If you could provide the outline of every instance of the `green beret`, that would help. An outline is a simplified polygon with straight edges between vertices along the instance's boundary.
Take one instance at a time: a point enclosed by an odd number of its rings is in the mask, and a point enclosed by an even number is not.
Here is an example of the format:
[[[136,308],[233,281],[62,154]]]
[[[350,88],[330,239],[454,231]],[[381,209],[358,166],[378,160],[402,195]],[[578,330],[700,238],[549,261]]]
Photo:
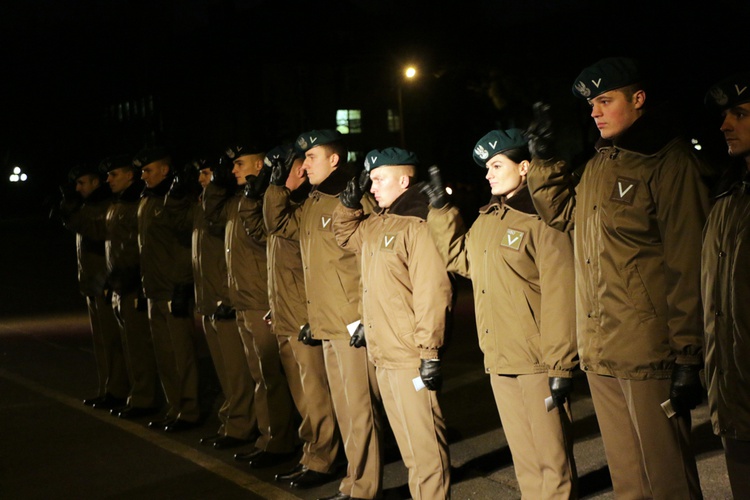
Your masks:
[[[584,69],[576,79],[572,88],[573,94],[584,99],[590,99],[606,92],[640,82],[643,76],[638,63],[635,59],[620,57],[612,57],[603,59]]]
[[[218,164],[218,159],[214,159],[206,157],[202,157],[191,160],[186,166],[185,170],[191,168],[198,172],[204,169],[209,169],[213,171]]]
[[[273,148],[268,152],[266,154],[264,160],[264,165],[269,168],[273,167],[274,162],[279,161],[285,162],[293,157],[294,159],[303,157],[302,156],[291,143],[284,143]]]
[[[104,159],[99,163],[98,170],[103,175],[107,175],[109,172],[119,168],[133,168],[133,157],[130,155],[113,155]]]
[[[750,72],[741,72],[728,77],[712,86],[705,95],[704,102],[707,108],[711,110],[720,112],[724,110],[735,106],[739,104],[750,102]]]
[[[100,178],[101,176],[99,169],[95,166],[87,163],[83,164],[78,164],[74,166],[69,170],[68,174],[68,178],[69,182],[74,183],[81,177],[85,175],[89,175]]]
[[[528,146],[528,141],[521,129],[514,129],[504,130],[493,130],[481,138],[476,144],[473,151],[473,157],[476,163],[481,167],[485,167],[487,161],[491,158],[496,155],[512,149],[524,148]]]
[[[147,148],[140,151],[136,154],[132,161],[132,165],[137,168],[141,168],[151,163],[161,160],[167,159],[171,157],[169,150],[164,147],[155,147],[151,148]]]
[[[415,153],[399,148],[393,147],[380,150],[372,150],[366,155],[364,165],[365,170],[369,172],[378,167],[384,166],[407,165],[417,166],[419,161]]]
[[[342,136],[338,131],[331,129],[325,129],[321,130],[313,130],[299,135],[295,143],[295,146],[300,153],[305,153],[310,149],[317,146],[323,145],[342,140]]]
[[[227,148],[225,151],[225,155],[231,160],[235,160],[239,157],[249,155],[264,154],[264,150],[259,144],[251,143],[235,143]]]

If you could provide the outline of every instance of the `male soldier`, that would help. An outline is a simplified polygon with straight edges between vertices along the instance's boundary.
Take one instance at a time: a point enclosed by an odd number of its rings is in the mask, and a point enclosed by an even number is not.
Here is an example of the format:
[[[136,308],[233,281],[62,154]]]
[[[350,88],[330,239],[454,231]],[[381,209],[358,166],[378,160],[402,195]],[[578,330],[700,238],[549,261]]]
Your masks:
[[[340,440],[325,369],[322,344],[306,345],[297,340],[300,327],[307,323],[307,309],[299,241],[269,234],[267,244],[268,266],[268,289],[271,318],[271,330],[277,337],[281,359],[294,402],[302,418],[298,433],[303,442],[303,453],[299,463],[292,470],[275,475],[277,481],[289,481],[293,487],[310,488],[332,481],[334,464],[340,445]],[[291,206],[296,207],[304,201],[310,190],[303,168],[303,158],[294,154],[294,147],[290,144],[276,147],[268,153],[264,161],[264,171],[269,172],[275,162],[293,162],[284,186],[289,189]],[[246,195],[254,195],[255,191],[247,190]]]
[[[76,193],[72,193],[67,189],[62,189],[63,199],[60,208],[60,215],[66,228],[76,233],[79,289],[86,298],[92,334],[94,352],[98,376],[98,397],[83,400],[84,405],[107,410],[124,405],[130,389],[124,360],[122,344],[118,327],[108,298],[109,288],[106,282],[107,274],[104,248],[106,235],[103,222],[111,201],[111,194],[108,188],[103,184],[96,168],[80,165],[70,170],[68,177],[75,186]]]
[[[206,339],[225,400],[218,411],[220,426],[215,435],[201,439],[201,444],[211,445],[216,449],[227,449],[246,444],[257,431],[257,424],[252,406],[253,399],[252,382],[245,352],[236,323],[236,312],[229,298],[224,242],[224,225],[209,226],[203,207],[199,206],[195,211],[193,221],[193,274],[195,282],[196,309],[201,315]],[[192,165],[198,172],[198,182],[203,189],[207,188],[213,175],[220,176],[218,160],[198,159]],[[223,179],[234,185],[235,180],[226,167]]]
[[[360,255],[363,292],[362,305],[368,358],[374,364],[385,410],[405,464],[409,470],[409,487],[412,498],[437,499],[450,497],[450,463],[445,424],[437,397],[441,382],[439,350],[444,344],[445,322],[451,305],[452,289],[445,265],[432,239],[426,221],[429,209],[427,199],[414,182],[418,160],[414,153],[398,148],[369,151],[364,163],[372,183],[371,191],[381,210],[366,217],[361,202],[362,190],[355,178],[339,196],[341,202],[333,212],[333,229],[338,245]]]
[[[168,432],[177,432],[191,429],[199,425],[200,412],[198,402],[198,373],[194,342],[195,321],[193,315],[193,283],[191,263],[190,232],[176,229],[171,214],[179,210],[175,205],[183,205],[185,211],[189,210],[189,201],[166,197],[172,182],[172,159],[165,148],[151,148],[140,151],[133,160],[134,166],[141,168],[146,187],[143,193],[138,212],[139,242],[143,289],[148,301],[149,317],[158,370],[168,407],[167,413],[163,419],[150,422],[149,427],[162,429]]]
[[[114,197],[106,215],[106,260],[109,282],[112,289],[112,306],[119,325],[131,387],[125,407],[112,409],[112,415],[128,419],[152,415],[158,411],[159,397],[157,390],[158,379],[154,351],[148,319],[147,304],[142,292],[138,240],[138,209],[143,183],[140,179],[140,172],[132,164],[132,155],[121,155],[104,159],[100,165],[101,172],[107,174],[107,180]]]
[[[690,449],[691,411],[703,398],[698,372],[701,368],[703,343],[700,297],[700,253],[701,232],[708,208],[707,190],[701,178],[704,169],[689,144],[678,138],[671,116],[658,109],[646,111],[646,91],[637,62],[627,58],[607,58],[585,68],[573,84],[574,95],[587,100],[601,137],[577,187],[573,187],[569,165],[553,159],[551,125],[542,105],[535,106],[538,118],[528,131],[533,161],[527,180],[540,216],[549,224],[561,230],[575,229],[577,331],[580,363],[588,378],[616,496],[624,498],[701,498],[701,491],[694,457]],[[677,415],[671,416],[670,403]]]
[[[322,341],[327,376],[336,415],[348,462],[347,474],[339,486],[339,492],[326,500],[346,500],[352,498],[372,499],[379,495],[382,482],[382,464],[379,416],[377,412],[379,396],[373,365],[368,361],[365,349],[351,347],[347,325],[355,324],[361,318],[360,303],[361,296],[359,259],[357,255],[340,248],[334,238],[331,221],[332,214],[338,203],[338,196],[350,179],[343,167],[348,154],[340,134],[333,130],[314,130],[299,135],[296,147],[305,154],[304,169],[313,188],[309,196],[301,206],[293,206],[285,182],[288,173],[281,162],[275,165],[265,197],[265,216],[271,233],[300,241],[309,322],[300,332],[299,339],[308,344]]]
[[[255,449],[248,453],[236,453],[235,460],[249,462],[252,468],[271,467],[287,461],[295,451],[295,438],[291,398],[279,356],[278,346],[264,318],[268,310],[266,255],[266,236],[260,200],[244,196],[245,185],[260,173],[265,153],[256,145],[238,144],[227,149],[226,155],[233,163],[232,172],[240,189],[227,201],[225,191],[217,185],[209,185],[206,190],[204,204],[209,225],[215,227],[226,225],[224,244],[229,283],[229,297],[236,310],[236,321],[254,384],[254,410],[260,435],[255,444]]]
[[[720,129],[724,136],[732,163],[716,194],[716,199],[704,230],[701,276],[706,341],[705,370],[709,404],[714,433],[722,437],[730,483],[734,498],[744,498],[750,489],[750,392],[747,380],[750,373],[747,362],[750,357],[750,311],[747,306],[747,300],[750,295],[749,259],[750,230],[750,71],[733,75],[715,84],[707,93],[705,103],[711,110],[721,114],[723,118]]]

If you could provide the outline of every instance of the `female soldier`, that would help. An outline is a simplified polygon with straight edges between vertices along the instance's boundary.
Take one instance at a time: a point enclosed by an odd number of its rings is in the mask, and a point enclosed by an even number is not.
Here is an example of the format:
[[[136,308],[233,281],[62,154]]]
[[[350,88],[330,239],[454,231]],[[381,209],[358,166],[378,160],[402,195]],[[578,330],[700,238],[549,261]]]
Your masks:
[[[527,141],[520,129],[491,131],[478,141],[473,152],[474,160],[486,169],[492,197],[467,232],[458,210],[449,204],[436,167],[432,167],[430,184],[425,188],[431,203],[428,224],[449,270],[472,280],[479,342],[511,454],[523,498],[547,499],[575,497],[577,481],[570,429],[571,417],[568,396],[572,387],[572,372],[578,363],[576,351],[573,252],[569,235],[548,227],[537,214],[526,184],[530,158]]]

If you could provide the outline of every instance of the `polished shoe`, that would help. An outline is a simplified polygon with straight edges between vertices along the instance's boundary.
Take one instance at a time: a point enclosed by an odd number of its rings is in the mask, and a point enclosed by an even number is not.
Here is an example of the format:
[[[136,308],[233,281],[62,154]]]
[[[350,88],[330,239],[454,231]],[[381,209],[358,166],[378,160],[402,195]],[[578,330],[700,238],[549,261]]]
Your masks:
[[[133,419],[140,418],[153,415],[159,411],[159,408],[147,407],[127,407],[119,411],[112,410],[112,414],[119,418],[126,419]]]
[[[204,437],[200,439],[200,444],[206,446],[212,445],[212,444],[223,436],[217,433],[212,435]]]
[[[257,469],[271,467],[287,462],[296,454],[295,452],[285,453],[273,453],[264,451],[258,454],[254,457],[250,459],[249,464],[251,468]]]
[[[119,398],[115,397],[110,394],[108,394],[93,404],[93,408],[98,409],[111,410],[115,408],[125,406],[127,401],[126,398]]]
[[[195,428],[201,425],[197,422],[192,422],[180,419],[178,419],[173,422],[168,424],[164,426],[164,431],[169,433],[187,431]]]
[[[332,481],[335,478],[333,474],[319,472],[308,469],[291,481],[290,484],[292,487],[304,489],[317,487]]]
[[[151,421],[147,424],[147,427],[153,429],[162,430],[168,425],[174,423],[176,419],[172,417],[163,417],[162,419]]]
[[[242,462],[248,462],[264,451],[257,448],[249,452],[240,452],[234,454],[234,460]]]
[[[297,464],[294,468],[286,472],[276,474],[274,478],[276,482],[281,482],[292,481],[303,473],[309,469],[302,464]]]
[[[353,498],[352,497],[339,491],[335,494],[331,496],[319,498],[318,500],[350,500]]]
[[[233,448],[246,445],[249,443],[247,439],[242,439],[230,436],[222,436],[216,440],[213,444],[214,449],[220,450]]]
[[[83,399],[83,403],[84,405],[93,407],[96,403],[98,403],[102,402],[105,398],[104,396],[98,396],[94,398]]]

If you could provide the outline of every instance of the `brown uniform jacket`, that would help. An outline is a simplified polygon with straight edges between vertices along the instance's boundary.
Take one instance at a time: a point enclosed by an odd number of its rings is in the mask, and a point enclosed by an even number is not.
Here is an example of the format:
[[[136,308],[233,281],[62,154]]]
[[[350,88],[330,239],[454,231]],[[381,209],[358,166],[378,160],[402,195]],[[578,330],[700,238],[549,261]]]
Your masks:
[[[88,296],[102,295],[107,285],[107,271],[105,257],[105,245],[106,233],[105,220],[107,211],[111,201],[111,196],[107,186],[96,188],[81,205],[72,210],[63,208],[62,213],[62,220],[66,228],[76,233],[76,238],[78,273],[79,289],[82,294]]]
[[[435,246],[425,220],[428,210],[428,202],[416,186],[410,188],[392,203],[390,208],[365,216],[364,210],[348,208],[339,203],[333,214],[334,235],[341,247],[359,254],[361,258],[363,322],[367,340],[367,353],[372,363],[379,367],[391,369],[418,368],[422,359],[439,359],[439,349],[443,346],[446,322],[451,305],[452,287],[442,259]]]
[[[480,214],[469,231],[465,233],[463,220],[455,206],[429,210],[428,223],[438,247],[447,264],[448,271],[457,273],[472,280],[479,343],[484,355],[486,373],[509,375],[544,373],[557,377],[572,377],[572,371],[578,364],[575,328],[575,314],[573,256],[572,236],[548,227],[536,213],[528,190],[525,186],[509,199],[492,198],[488,205],[480,209]]]
[[[702,294],[704,310],[706,348],[705,369],[710,412],[714,433],[745,441],[750,440],[750,385],[747,381],[750,376],[750,308],[748,302],[750,295],[750,182],[737,184],[731,192],[718,200],[712,209],[705,227],[702,256]]]
[[[563,162],[533,162],[528,177],[528,184],[539,212],[546,221],[558,229],[575,229],[577,330],[581,366],[585,371],[627,379],[669,378],[675,362],[694,365],[701,362],[703,340],[700,295],[700,252],[702,228],[708,211],[707,189],[701,176],[707,171],[690,146],[670,131],[669,122],[654,111],[645,114],[613,142],[600,140],[594,157],[588,162],[580,182],[575,188],[571,185],[569,169]]]
[[[224,238],[224,251],[227,269],[229,298],[232,305],[239,311],[268,309],[268,287],[266,245],[266,232],[263,220],[263,209],[261,200],[251,200],[245,197],[241,189],[227,199],[226,190],[210,183],[204,191],[204,208],[209,231],[216,232],[218,228],[225,227]]]
[[[138,242],[138,209],[143,183],[135,182],[115,197],[106,214],[106,231],[107,235],[106,248],[106,261],[110,284],[113,290],[122,295],[137,291],[141,285],[140,260]]]
[[[302,205],[293,206],[290,201],[290,190],[283,186],[269,186],[265,193],[264,210],[269,232],[278,236],[299,240],[304,274],[308,317],[313,339],[348,339],[349,335],[346,326],[361,319],[360,302],[360,277],[359,256],[339,247],[334,236],[332,222],[333,211],[339,204],[338,195],[345,187],[350,177],[339,167],[324,181],[313,189]]]
[[[166,196],[171,182],[169,178],[152,189],[144,189],[138,211],[138,239],[139,243],[143,290],[147,298],[154,300],[171,300],[175,286],[192,284],[191,247],[191,231],[176,226],[174,219],[171,215],[182,210],[189,212],[191,202],[186,199],[178,201]]]
[[[206,218],[203,204],[198,204],[193,214],[192,253],[193,274],[195,286],[196,311],[203,315],[210,315],[214,313],[221,302],[227,306],[231,304],[228,287],[226,256],[224,244],[224,227],[220,227],[218,231],[211,228]]]

